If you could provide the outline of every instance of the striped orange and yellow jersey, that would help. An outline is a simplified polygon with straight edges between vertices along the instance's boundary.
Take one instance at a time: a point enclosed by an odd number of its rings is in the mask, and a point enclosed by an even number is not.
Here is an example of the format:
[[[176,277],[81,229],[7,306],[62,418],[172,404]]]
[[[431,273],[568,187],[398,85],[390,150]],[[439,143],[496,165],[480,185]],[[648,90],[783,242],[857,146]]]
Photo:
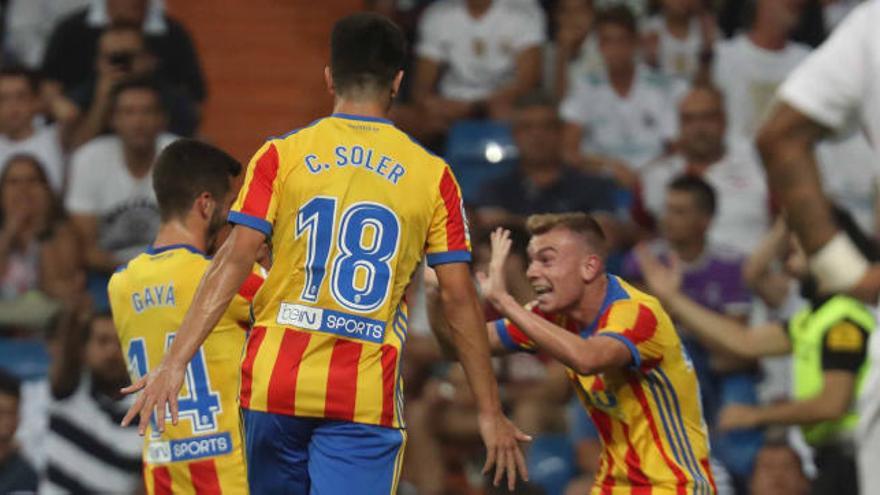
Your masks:
[[[220,321],[190,362],[179,400],[179,421],[176,426],[167,421],[165,432],[160,434],[154,430],[152,421],[145,437],[143,454],[145,483],[149,494],[193,493],[200,494],[247,494],[248,490],[238,403],[239,367],[250,319],[250,302],[263,280],[256,268],[240,289]],[[122,267],[112,276],[108,289],[113,318],[133,380],[159,365],[187,311],[210,260],[194,247],[187,245],[172,245],[159,248],[151,248]]]
[[[633,361],[631,367],[587,376],[569,370],[569,376],[579,397],[593,420],[603,444],[601,464],[593,490],[593,495],[635,495],[642,494],[665,495],[710,495],[716,492],[709,461],[710,453],[708,435],[702,412],[698,382],[692,365],[669,317],[655,298],[637,290],[616,276],[609,275],[607,292],[597,320],[586,328],[581,328],[563,315],[545,314],[532,305],[532,311],[562,327],[585,338],[600,335],[618,339],[630,349]],[[512,350],[535,350],[534,343],[508,319],[495,321],[495,328],[503,344]]]
[[[271,413],[342,420],[391,427],[403,427],[400,359],[407,332],[407,309],[403,294],[424,254],[429,265],[470,261],[469,239],[459,188],[447,164],[383,119],[335,113],[299,130],[266,142],[250,162],[242,189],[228,219],[272,236],[273,266],[254,301],[255,327],[249,338],[242,368],[241,407]]]

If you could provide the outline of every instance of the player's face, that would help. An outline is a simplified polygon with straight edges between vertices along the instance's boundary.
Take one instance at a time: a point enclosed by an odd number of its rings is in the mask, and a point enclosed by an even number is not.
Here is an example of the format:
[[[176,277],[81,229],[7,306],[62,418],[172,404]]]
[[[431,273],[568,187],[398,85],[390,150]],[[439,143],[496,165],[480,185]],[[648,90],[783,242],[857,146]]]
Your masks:
[[[751,495],[773,495],[777,494],[806,495],[809,490],[809,485],[802,471],[800,463],[794,451],[787,447],[766,447],[760,451],[756,459],[755,468],[751,482]]]
[[[93,320],[85,350],[85,360],[88,367],[93,374],[105,383],[124,383],[128,376],[118,337],[112,319],[104,317]]]
[[[529,245],[529,253],[530,261],[527,272],[527,276],[536,295],[537,304],[542,311],[554,313],[563,312],[577,306],[584,294],[587,265],[591,254],[583,239],[567,229],[557,228],[543,234],[533,236]]]
[[[0,81],[0,123],[2,123],[2,132],[16,138],[32,125],[32,120],[38,112],[38,99],[25,77],[2,77]]]
[[[533,106],[517,110],[514,117],[513,134],[520,156],[521,162],[531,165],[540,165],[553,168],[561,166],[560,150],[561,146],[561,124],[554,107]]]
[[[610,73],[632,70],[635,64],[635,59],[637,48],[637,41],[636,36],[625,28],[615,24],[605,24],[600,26],[598,31],[599,39],[599,48],[606,66]]]
[[[704,237],[709,221],[706,215],[700,210],[693,195],[685,191],[668,190],[667,194],[664,212],[661,218],[661,227],[664,238],[673,243],[680,243],[693,242]]]
[[[231,226],[227,221],[229,211],[237,196],[242,184],[244,174],[240,174],[238,178],[230,179],[231,187],[223,201],[214,211],[209,224],[208,241],[208,253],[211,254],[217,250],[225,241],[231,230]]]
[[[165,120],[160,106],[159,95],[150,90],[137,88],[122,92],[118,97],[113,116],[113,129],[127,148],[138,150],[147,150],[155,146],[155,140],[164,128]]]
[[[0,445],[7,444],[12,441],[18,425],[19,417],[19,399],[11,395],[0,392]]]

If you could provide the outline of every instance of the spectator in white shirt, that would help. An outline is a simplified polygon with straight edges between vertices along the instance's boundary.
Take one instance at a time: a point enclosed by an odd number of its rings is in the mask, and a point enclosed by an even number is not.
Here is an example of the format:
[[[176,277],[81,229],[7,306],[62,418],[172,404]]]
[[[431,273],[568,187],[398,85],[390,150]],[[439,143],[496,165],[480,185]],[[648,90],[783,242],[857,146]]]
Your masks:
[[[755,0],[754,16],[749,30],[719,44],[716,49],[713,65],[713,81],[725,94],[728,119],[728,131],[733,139],[752,139],[768,109],[777,88],[787,76],[809,53],[809,46],[788,41],[789,34],[796,27],[804,2],[797,0]]]
[[[561,105],[560,113],[566,124],[564,132],[565,161],[591,172],[611,174],[623,187],[633,188],[637,181],[637,170],[664,151],[666,142],[676,134],[675,109],[677,90],[674,81],[637,63],[639,40],[636,19],[627,8],[621,6],[602,11],[597,18],[599,45],[606,69],[604,73],[594,74],[573,83]]]
[[[701,11],[699,3],[695,0],[662,0],[660,13],[646,21],[643,27],[646,61],[668,76],[681,78],[685,80],[692,80],[700,73],[703,66],[707,66],[708,59],[711,55],[711,47],[716,36],[717,27],[712,16]]]
[[[633,216],[643,225],[650,228],[663,214],[667,185],[679,175],[688,174],[701,177],[712,186],[718,196],[718,207],[708,234],[710,243],[733,249],[742,254],[749,253],[758,243],[771,222],[767,186],[763,171],[748,149],[727,147],[724,138],[726,125],[723,95],[716,89],[705,85],[691,88],[679,106],[679,151],[653,162],[640,171],[640,185]]]
[[[113,93],[111,109],[111,125],[115,134],[99,137],[82,146],[72,157],[70,188],[66,204],[84,244],[86,266],[93,272],[108,274],[146,248],[154,237],[160,220],[150,174],[155,156],[168,144],[174,140],[174,136],[163,132],[167,123],[158,88],[146,81],[133,80],[120,84]]]
[[[541,60],[541,46],[546,41],[544,11],[532,0],[440,0],[431,5],[424,13],[419,25],[413,98],[416,105],[416,119],[421,129],[415,134],[428,135],[442,133],[457,119],[486,116],[497,118],[506,116],[517,97],[536,88],[540,80]]]
[[[60,124],[39,125],[41,103],[39,94],[40,82],[35,73],[23,68],[7,68],[0,70],[0,171],[9,157],[18,154],[29,154],[35,156],[44,167],[51,186],[57,192],[61,192],[65,179],[65,157],[62,145],[62,134]]]
[[[594,28],[595,12],[592,0],[559,0],[554,11],[554,20],[556,24],[555,36],[545,52],[545,62],[550,67],[548,80],[544,85],[559,99],[563,98],[571,81],[581,79],[594,72],[601,70],[603,65]]]

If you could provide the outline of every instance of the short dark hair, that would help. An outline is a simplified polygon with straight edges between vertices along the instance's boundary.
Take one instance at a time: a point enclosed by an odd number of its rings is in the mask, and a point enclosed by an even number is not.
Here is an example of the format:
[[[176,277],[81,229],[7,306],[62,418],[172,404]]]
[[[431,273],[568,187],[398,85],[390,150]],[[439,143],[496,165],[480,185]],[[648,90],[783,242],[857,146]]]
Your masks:
[[[605,25],[613,25],[621,27],[625,29],[635,36],[638,35],[638,23],[636,18],[632,11],[624,5],[617,5],[600,10],[597,14],[596,21],[597,29]]]
[[[135,77],[122,80],[113,87],[110,98],[111,104],[111,113],[115,112],[120,98],[123,93],[133,90],[144,90],[152,92],[155,96],[158,107],[163,113],[167,113],[167,109],[164,102],[161,88],[154,79],[147,77]]]
[[[603,259],[607,256],[607,240],[604,232],[598,221],[591,215],[581,212],[568,212],[566,213],[555,213],[537,214],[527,217],[526,228],[531,236],[541,235],[559,228],[568,230],[583,237],[594,251]]]
[[[39,92],[42,79],[39,73],[23,66],[17,65],[13,65],[0,68],[0,79],[7,78],[21,78],[25,80],[29,88],[34,94],[38,94]]]
[[[206,191],[219,201],[230,191],[230,179],[238,176],[242,170],[241,164],[227,153],[209,144],[193,139],[178,139],[166,147],[158,156],[153,173],[153,185],[159,207],[161,219],[164,221],[183,216],[188,212],[199,195]]]
[[[21,381],[14,375],[4,369],[0,368],[0,394],[7,395],[20,399],[21,395]]]
[[[394,78],[403,67],[407,50],[405,36],[399,27],[388,18],[375,13],[361,12],[344,17],[335,24],[331,36],[331,70],[334,84],[338,93],[362,90],[373,91],[390,86]]]
[[[701,178],[691,175],[683,175],[674,179],[666,188],[670,191],[674,191],[685,192],[691,194],[697,205],[703,212],[710,216],[714,216],[717,205],[716,193],[713,187],[707,182]]]

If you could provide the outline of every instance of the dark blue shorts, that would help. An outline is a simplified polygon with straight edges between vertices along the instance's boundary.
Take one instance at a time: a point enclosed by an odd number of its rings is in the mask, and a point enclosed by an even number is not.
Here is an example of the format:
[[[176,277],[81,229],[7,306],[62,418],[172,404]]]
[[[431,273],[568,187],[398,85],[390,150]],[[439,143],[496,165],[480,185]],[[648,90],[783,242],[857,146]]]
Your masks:
[[[248,466],[248,480],[252,494],[329,495],[390,495],[396,493],[407,436],[404,430],[348,422],[281,415],[243,409],[246,454]]]

